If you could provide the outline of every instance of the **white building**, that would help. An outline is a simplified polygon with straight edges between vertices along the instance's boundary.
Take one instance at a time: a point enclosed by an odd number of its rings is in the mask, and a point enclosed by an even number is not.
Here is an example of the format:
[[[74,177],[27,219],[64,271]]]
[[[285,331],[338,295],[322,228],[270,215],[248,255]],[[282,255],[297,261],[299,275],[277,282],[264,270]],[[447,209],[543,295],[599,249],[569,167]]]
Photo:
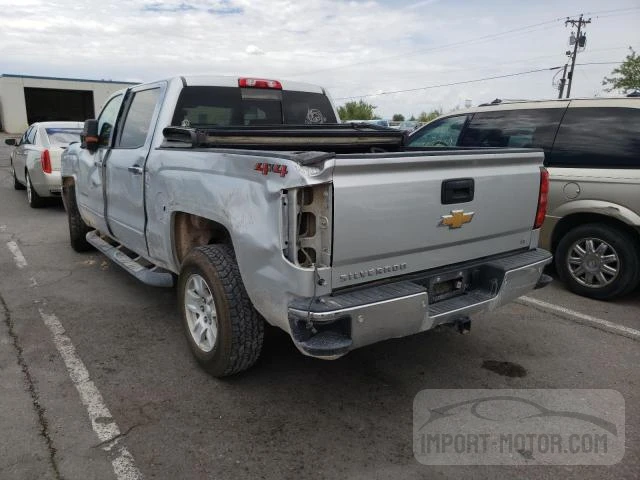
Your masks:
[[[39,121],[64,121],[68,120],[81,121],[95,117],[104,101],[114,92],[132,85],[133,83],[98,80],[75,79],[5,74],[1,74],[0,79],[0,130],[9,133],[16,134],[23,133],[29,124]]]

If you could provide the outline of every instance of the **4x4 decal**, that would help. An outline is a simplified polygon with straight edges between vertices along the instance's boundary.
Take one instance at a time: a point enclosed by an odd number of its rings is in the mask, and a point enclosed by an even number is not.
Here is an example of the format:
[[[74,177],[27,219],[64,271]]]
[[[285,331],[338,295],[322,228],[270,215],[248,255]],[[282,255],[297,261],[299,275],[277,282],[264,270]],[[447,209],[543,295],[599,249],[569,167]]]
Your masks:
[[[275,164],[263,162],[259,162],[255,164],[254,170],[262,172],[263,175],[267,175],[270,173],[274,173],[279,174],[281,177],[285,177],[288,173],[287,166],[282,164]]]

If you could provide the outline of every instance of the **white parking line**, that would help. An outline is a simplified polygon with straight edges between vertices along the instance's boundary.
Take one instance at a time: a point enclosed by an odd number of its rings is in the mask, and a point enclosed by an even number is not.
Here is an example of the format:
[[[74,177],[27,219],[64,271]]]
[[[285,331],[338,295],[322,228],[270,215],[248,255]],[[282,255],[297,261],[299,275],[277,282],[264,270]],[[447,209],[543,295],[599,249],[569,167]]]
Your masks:
[[[125,446],[117,445],[117,440],[121,433],[103,399],[101,394],[89,376],[88,370],[76,352],[75,348],[70,339],[66,334],[63,326],[55,315],[39,310],[44,323],[52,333],[54,343],[66,366],[70,377],[80,396],[81,401],[89,414],[93,429],[101,442],[105,443],[104,450],[108,452],[117,447],[115,455],[112,460],[112,466],[117,480],[138,480],[143,478],[141,473],[136,466],[133,457]]]
[[[27,262],[25,258],[20,249],[15,241],[7,241],[7,246],[11,252],[14,257],[14,260],[18,268],[21,269],[25,268],[27,266]]]
[[[640,340],[640,330],[638,330],[595,317],[560,306],[529,297],[524,296],[516,300],[524,304],[540,308],[540,309],[556,313],[565,318],[613,333],[622,335],[636,340]]]
[[[90,378],[87,370],[70,339],[65,333],[64,327],[55,315],[45,313],[41,308],[39,311],[43,321],[53,335],[53,341],[65,364],[70,377],[80,396],[81,401],[87,410],[93,429],[101,443],[104,443],[103,450],[110,452],[115,448],[116,449],[111,461],[117,480],[141,480],[143,476],[136,466],[133,457],[125,446],[117,444],[121,433],[105,403],[100,392]],[[15,241],[8,241],[7,246],[13,255],[17,268],[22,269],[28,266],[26,259]],[[35,278],[31,276],[31,286],[38,286]]]

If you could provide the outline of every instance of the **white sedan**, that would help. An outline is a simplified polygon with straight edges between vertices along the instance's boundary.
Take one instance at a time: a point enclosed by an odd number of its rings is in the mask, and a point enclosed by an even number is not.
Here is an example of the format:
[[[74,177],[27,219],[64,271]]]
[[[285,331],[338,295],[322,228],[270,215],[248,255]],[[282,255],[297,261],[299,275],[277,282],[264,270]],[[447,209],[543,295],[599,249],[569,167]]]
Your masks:
[[[32,124],[21,138],[16,143],[16,139],[6,139],[5,144],[16,146],[11,155],[11,164],[15,190],[22,190],[26,188],[29,205],[33,208],[38,208],[44,206],[46,197],[59,197],[61,193],[61,182],[60,169],[62,152],[70,143],[79,141],[83,126],[83,122],[42,122]]]

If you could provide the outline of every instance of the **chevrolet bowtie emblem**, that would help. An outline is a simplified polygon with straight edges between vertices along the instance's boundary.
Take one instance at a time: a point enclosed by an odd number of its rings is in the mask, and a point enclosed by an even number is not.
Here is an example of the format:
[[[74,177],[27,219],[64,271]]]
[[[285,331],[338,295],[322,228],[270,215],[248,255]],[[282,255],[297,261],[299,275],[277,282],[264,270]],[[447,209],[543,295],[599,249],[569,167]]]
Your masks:
[[[445,226],[449,226],[450,229],[459,228],[463,225],[470,222],[474,216],[474,212],[465,213],[464,210],[452,210],[450,215],[444,215],[441,217],[441,221],[440,225]]]

